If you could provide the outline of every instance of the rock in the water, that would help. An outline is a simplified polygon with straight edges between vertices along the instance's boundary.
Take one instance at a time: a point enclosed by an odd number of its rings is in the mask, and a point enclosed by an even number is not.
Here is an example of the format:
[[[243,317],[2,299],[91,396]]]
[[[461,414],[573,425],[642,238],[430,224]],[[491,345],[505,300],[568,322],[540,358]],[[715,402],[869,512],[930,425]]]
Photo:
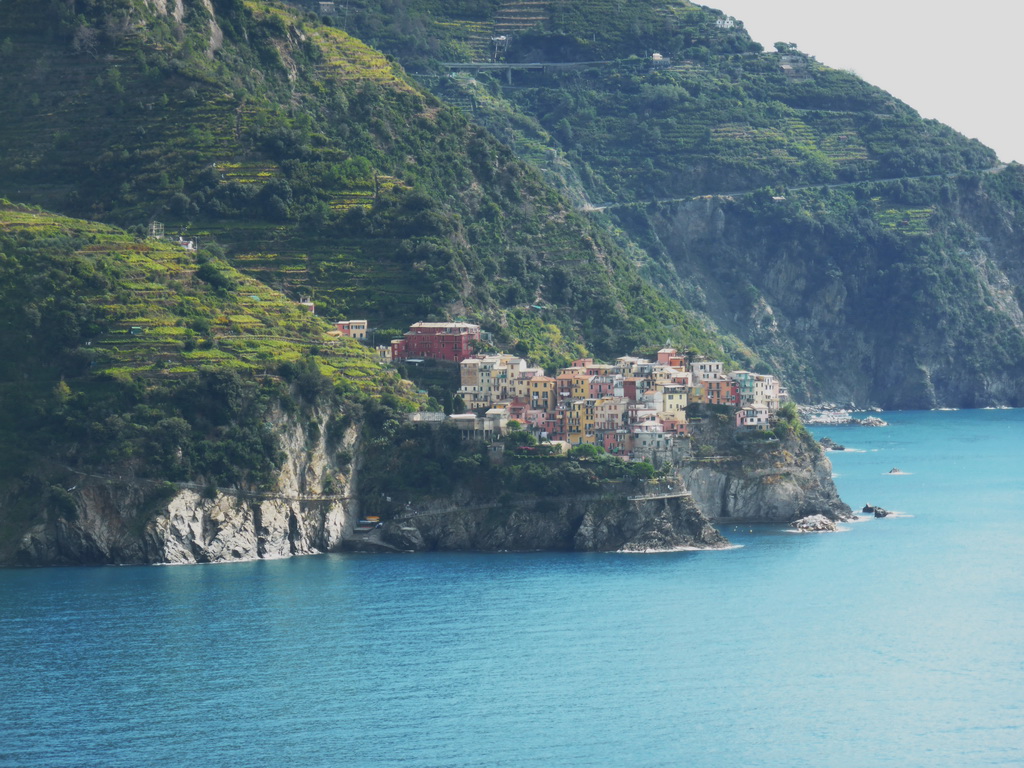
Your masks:
[[[803,532],[834,532],[838,530],[836,522],[823,515],[818,514],[801,518],[792,522],[792,526],[797,530]]]
[[[821,438],[819,442],[822,447],[827,451],[844,451],[846,450],[845,446],[837,443],[827,436]]]
[[[876,427],[883,427],[888,426],[887,422],[877,417],[871,416],[863,419],[855,419],[854,422],[863,426]]]
[[[877,518],[883,518],[889,515],[889,511],[881,507],[866,504],[862,510],[862,514],[868,515],[872,515]]]

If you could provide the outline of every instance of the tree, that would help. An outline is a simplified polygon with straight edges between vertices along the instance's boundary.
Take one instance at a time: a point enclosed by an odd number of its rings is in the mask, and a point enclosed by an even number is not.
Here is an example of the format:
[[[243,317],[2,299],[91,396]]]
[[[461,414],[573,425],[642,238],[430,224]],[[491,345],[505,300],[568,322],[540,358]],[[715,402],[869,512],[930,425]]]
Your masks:
[[[76,28],[73,35],[72,44],[72,48],[75,53],[82,53],[95,54],[98,46],[100,35],[99,31],[84,24]]]
[[[581,444],[570,449],[568,454],[571,458],[580,459],[594,459],[605,453],[604,449],[599,446],[591,444]]]
[[[517,424],[516,429],[511,429],[512,421],[508,424],[510,428],[504,439],[506,446],[510,449],[535,446],[537,442],[536,438],[531,434],[522,429],[518,422],[513,422]]]

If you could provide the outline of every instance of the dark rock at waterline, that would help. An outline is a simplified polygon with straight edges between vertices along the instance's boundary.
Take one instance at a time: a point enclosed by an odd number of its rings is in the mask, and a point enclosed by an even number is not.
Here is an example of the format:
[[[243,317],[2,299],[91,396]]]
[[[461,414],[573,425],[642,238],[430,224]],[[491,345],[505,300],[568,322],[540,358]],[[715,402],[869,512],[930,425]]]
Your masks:
[[[846,450],[845,446],[837,443],[827,436],[821,438],[819,442],[822,447],[823,448],[828,451],[844,451]]]
[[[477,496],[465,491],[448,498],[420,502],[416,513],[385,523],[380,533],[383,543],[400,550],[427,551],[618,551],[644,552],[668,550],[721,548],[728,545],[687,492],[673,492],[667,483],[633,485],[627,489],[617,484],[607,484],[599,494],[557,497],[526,494],[510,494],[502,500]]]
[[[889,515],[891,513],[884,508],[867,504],[862,508],[862,514],[869,515],[873,515],[877,518],[883,518]]]
[[[424,549],[424,540],[419,528],[400,521],[392,521],[385,525],[382,536],[386,542],[400,550],[417,551]]]

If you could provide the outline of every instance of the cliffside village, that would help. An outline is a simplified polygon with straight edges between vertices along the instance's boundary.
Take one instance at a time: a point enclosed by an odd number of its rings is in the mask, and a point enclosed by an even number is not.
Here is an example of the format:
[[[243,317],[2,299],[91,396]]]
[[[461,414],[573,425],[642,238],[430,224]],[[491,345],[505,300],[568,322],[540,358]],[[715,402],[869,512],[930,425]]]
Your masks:
[[[686,406],[695,402],[734,407],[736,428],[767,428],[787,393],[774,376],[742,371],[725,372],[723,362],[682,354],[672,348],[660,349],[656,361],[623,355],[611,363],[598,363],[586,357],[550,376],[521,357],[503,353],[475,354],[482,335],[479,325],[456,322],[418,322],[401,337],[379,351],[390,361],[443,360],[459,364],[461,385],[457,392],[469,412],[459,414],[421,413],[412,415],[415,421],[452,421],[466,438],[490,441],[506,433],[513,419],[540,439],[572,446],[591,443],[619,456],[640,458],[671,457],[677,453],[677,438],[689,434]],[[339,321],[337,334],[366,340],[366,321]]]

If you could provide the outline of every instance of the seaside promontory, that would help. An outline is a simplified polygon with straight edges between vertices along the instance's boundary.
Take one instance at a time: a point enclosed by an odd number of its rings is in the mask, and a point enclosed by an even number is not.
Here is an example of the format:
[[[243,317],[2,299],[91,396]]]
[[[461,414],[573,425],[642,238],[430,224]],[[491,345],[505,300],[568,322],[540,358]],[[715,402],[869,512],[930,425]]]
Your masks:
[[[599,458],[565,460],[557,467],[536,472],[536,459],[463,474],[463,480],[439,495],[397,490],[392,498],[369,492],[361,505],[358,491],[365,454],[352,428],[333,446],[326,436],[331,413],[322,411],[311,425],[319,437],[310,439],[311,424],[280,413],[272,421],[276,433],[282,437],[282,464],[265,489],[206,489],[144,479],[71,472],[62,475],[74,485],[58,498],[52,491],[25,531],[3,548],[3,564],[22,565],[220,562],[341,551],[382,552],[411,551],[659,551],[718,548],[729,544],[711,522],[787,522],[815,513],[833,520],[848,519],[851,510],[836,495],[825,456],[807,437],[792,435],[779,440],[736,441],[730,430],[697,431],[687,448],[688,455],[696,439],[703,456],[682,455],[658,481],[614,476],[621,468]],[[407,451],[413,439],[427,450],[472,457],[457,436],[410,424],[401,437]],[[381,522],[360,533],[357,522],[365,515]],[[10,493],[3,501],[6,509],[20,500]],[[316,492],[331,477],[330,494]],[[524,466],[532,479],[521,486]],[[340,467],[339,455],[352,463]]]
[[[764,51],[734,18],[688,2],[535,4],[525,16],[501,3],[364,2],[352,15],[336,4],[278,0],[9,2],[0,5],[0,195],[0,395],[0,558],[5,562],[196,562],[332,551],[375,537],[397,548],[667,548],[718,544],[699,519],[780,522],[820,513],[834,520],[850,513],[835,494],[827,462],[775,388],[785,381],[792,402],[854,401],[867,408],[1020,405],[1024,341],[1021,285],[1022,169],[846,72],[834,70],[786,43]],[[431,380],[428,366],[392,357],[388,344],[417,322],[474,324],[483,331],[470,352],[529,360],[545,389],[483,402],[468,382]],[[655,373],[662,351],[679,349],[678,375]],[[455,417],[448,426],[405,422],[411,412]],[[593,385],[557,376],[582,366]],[[438,439],[459,444],[423,454]],[[505,417],[486,412],[507,399]]]

